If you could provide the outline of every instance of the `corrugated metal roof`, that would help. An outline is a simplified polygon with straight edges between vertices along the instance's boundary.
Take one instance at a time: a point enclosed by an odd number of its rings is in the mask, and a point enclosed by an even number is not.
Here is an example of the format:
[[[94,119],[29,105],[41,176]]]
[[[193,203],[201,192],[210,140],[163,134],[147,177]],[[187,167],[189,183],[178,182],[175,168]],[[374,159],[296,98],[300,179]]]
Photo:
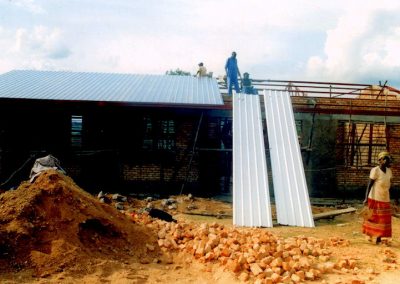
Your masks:
[[[210,105],[223,105],[223,101],[218,86],[217,82],[214,78],[202,77],[163,75],[147,75],[125,74],[52,71],[15,70],[4,74],[0,75],[0,98],[54,100],[83,101],[95,101],[156,104],[160,103],[173,105],[177,104]]]
[[[278,223],[286,225],[309,227],[314,227],[314,224],[302,159],[297,134],[291,101],[288,91],[264,91],[264,98],[268,135],[272,168],[273,179]]]
[[[238,93],[233,95],[233,221],[234,225],[254,227],[272,227],[272,217],[270,204],[264,141],[260,103],[259,96],[242,94]]]

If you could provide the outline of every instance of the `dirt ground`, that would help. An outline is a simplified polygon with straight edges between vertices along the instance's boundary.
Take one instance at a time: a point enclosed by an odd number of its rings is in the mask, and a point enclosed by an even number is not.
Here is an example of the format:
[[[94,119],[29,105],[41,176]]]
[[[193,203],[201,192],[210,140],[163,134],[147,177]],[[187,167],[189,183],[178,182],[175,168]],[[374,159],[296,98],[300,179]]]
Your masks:
[[[184,195],[172,196],[168,199],[140,198],[116,196],[116,201],[111,194],[105,196],[104,202],[80,189],[71,179],[55,171],[48,171],[37,178],[34,183],[23,182],[18,189],[0,194],[0,283],[233,283],[378,283],[399,283],[400,219],[393,217],[393,238],[378,245],[369,242],[361,232],[362,217],[356,213],[345,214],[329,219],[317,220],[315,228],[276,226],[272,228],[235,228],[232,224],[232,203]],[[143,210],[146,206],[161,209],[170,213],[178,223],[170,223],[149,216]],[[334,207],[313,207],[313,214],[336,209]],[[118,201],[121,211],[114,208]]]

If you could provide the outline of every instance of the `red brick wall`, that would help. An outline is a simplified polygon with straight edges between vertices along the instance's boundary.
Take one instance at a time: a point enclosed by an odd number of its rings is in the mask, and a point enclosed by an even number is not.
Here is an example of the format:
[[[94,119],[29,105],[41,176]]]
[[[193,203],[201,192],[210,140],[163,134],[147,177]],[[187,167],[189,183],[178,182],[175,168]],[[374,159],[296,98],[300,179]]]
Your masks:
[[[351,113],[355,114],[360,113],[367,113],[372,114],[377,113],[381,113],[389,115],[399,115],[400,111],[400,100],[392,100],[384,101],[386,100],[363,99],[337,98],[326,98],[304,97],[291,97],[294,109],[293,111],[306,112],[314,107],[312,100],[317,103],[316,109],[322,112],[337,113]]]
[[[127,181],[161,181],[168,182],[175,181],[180,182],[184,181],[191,182],[198,180],[198,163],[196,159],[193,158],[189,174],[188,171],[189,162],[191,155],[194,126],[197,127],[197,122],[193,120],[191,121],[186,121],[178,122],[176,132],[176,154],[173,161],[168,161],[168,165],[161,166],[160,163],[154,163],[135,165],[123,165],[123,178]]]
[[[390,101],[371,99],[353,99],[339,98],[335,99],[329,98],[299,97],[291,97],[295,113],[305,113],[309,112],[312,113],[317,109],[317,113],[336,114],[354,114],[351,118],[353,121],[357,121],[357,114],[364,115],[370,115],[372,119],[374,115],[398,116],[400,112],[400,100],[388,100]],[[343,163],[343,150],[337,144],[336,149],[332,149],[332,158],[336,160],[336,178],[337,190],[342,192],[346,196],[345,194],[361,196],[365,193],[371,167],[363,168],[350,167],[346,169]],[[400,124],[392,124],[386,124],[389,132],[388,139],[388,149],[394,159],[392,164],[393,180],[392,187],[400,187]],[[338,136],[342,130],[340,124],[336,130]],[[317,105],[314,111],[314,101]],[[318,152],[318,148],[313,150]],[[317,190],[324,190],[319,188]]]
[[[336,170],[337,176],[337,182],[339,189],[351,191],[365,192],[366,187],[368,183],[370,168],[364,168],[348,167],[347,169],[343,166],[338,165]],[[396,124],[388,124],[387,127],[389,129],[388,146],[390,152],[393,158],[393,162],[391,167],[393,174],[393,179],[392,186],[396,187],[400,186],[400,125]],[[375,156],[374,164],[378,165]]]

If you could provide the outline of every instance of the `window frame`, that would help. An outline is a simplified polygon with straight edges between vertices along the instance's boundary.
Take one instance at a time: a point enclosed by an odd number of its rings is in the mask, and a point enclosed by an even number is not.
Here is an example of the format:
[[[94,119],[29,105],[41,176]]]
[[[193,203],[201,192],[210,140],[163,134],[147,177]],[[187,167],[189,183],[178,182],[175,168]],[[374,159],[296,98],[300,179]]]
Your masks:
[[[70,144],[72,148],[78,149],[82,148],[83,144],[83,117],[82,115],[78,115],[72,114],[70,117],[70,121],[71,125],[70,130]]]
[[[372,122],[344,121],[340,121],[342,129],[342,134],[339,138],[339,144],[343,150],[342,155],[342,161],[345,166],[359,168],[368,168],[375,164],[378,153],[387,149],[388,149],[388,127],[383,123]]]
[[[146,115],[143,119],[144,132],[142,142],[142,149],[152,151],[169,151],[171,152],[176,150],[176,120],[171,118],[154,118]]]

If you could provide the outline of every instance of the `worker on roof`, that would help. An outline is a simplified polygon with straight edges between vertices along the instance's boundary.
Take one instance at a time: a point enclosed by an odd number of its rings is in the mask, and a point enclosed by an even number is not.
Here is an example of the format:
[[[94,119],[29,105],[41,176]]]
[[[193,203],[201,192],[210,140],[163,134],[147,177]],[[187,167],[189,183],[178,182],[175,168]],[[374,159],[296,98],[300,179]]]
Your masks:
[[[364,204],[368,206],[369,213],[366,215],[363,224],[363,233],[369,236],[370,242],[374,237],[376,244],[381,243],[382,237],[389,238],[392,236],[392,229],[391,220],[392,214],[389,191],[391,186],[392,172],[390,168],[391,158],[389,152],[385,151],[378,154],[378,161],[379,165],[371,169]]]
[[[241,79],[241,75],[239,70],[237,61],[236,56],[236,52],[232,52],[232,56],[228,58],[225,65],[225,69],[227,78],[228,95],[232,96],[232,84],[235,88],[236,93],[239,93],[240,91],[238,80],[238,75]]]
[[[204,62],[201,62],[197,65],[199,66],[198,68],[198,72],[197,70],[196,76],[201,77],[206,77],[207,75],[207,70],[203,63]]]
[[[257,90],[255,89],[254,88],[252,84],[252,79],[251,81],[250,76],[248,72],[244,72],[246,73],[243,73],[243,78],[241,82],[242,84],[242,89],[243,93],[248,94],[257,94]]]

